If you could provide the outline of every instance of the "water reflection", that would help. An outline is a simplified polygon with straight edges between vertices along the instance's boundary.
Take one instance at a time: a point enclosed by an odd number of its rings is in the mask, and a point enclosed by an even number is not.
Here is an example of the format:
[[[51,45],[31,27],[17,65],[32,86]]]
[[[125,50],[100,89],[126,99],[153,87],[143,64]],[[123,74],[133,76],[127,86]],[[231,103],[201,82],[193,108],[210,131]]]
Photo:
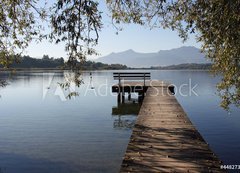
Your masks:
[[[141,103],[139,103],[135,100],[133,99],[124,103],[119,103],[117,104],[119,105],[112,107],[112,115],[137,115],[141,106]]]
[[[66,91],[59,90],[57,82],[64,82],[64,74],[68,72],[44,72],[40,73],[34,72],[20,72],[15,75],[9,80],[10,86],[1,89],[2,98],[0,100],[0,171],[10,173],[31,173],[38,172],[45,173],[49,172],[54,173],[66,173],[70,172],[95,173],[101,172],[108,173],[118,172],[131,134],[131,130],[120,130],[116,131],[113,127],[113,123],[114,119],[111,115],[111,107],[116,104],[116,98],[111,95],[110,90],[105,91],[104,85],[107,87],[112,85],[112,73],[106,72],[97,72],[92,74],[92,82],[90,79],[89,72],[83,73],[84,84],[80,87],[75,89],[80,93],[80,96],[66,101],[61,99],[61,94]],[[3,76],[7,79],[8,74],[4,72],[5,74],[0,73]],[[93,85],[96,89],[90,89]],[[65,97],[67,93],[63,93]]]
[[[138,99],[131,99],[122,103],[120,102],[118,102],[117,106],[112,107],[112,115],[114,118],[114,120],[113,125],[114,129],[131,129],[133,128],[135,123],[136,117],[137,116],[141,106],[141,101],[139,104]]]
[[[56,94],[57,82],[63,82],[65,71],[33,72],[19,72],[8,81],[9,74],[5,72],[0,72],[0,78],[5,79],[11,84],[6,87],[0,89],[0,121],[0,172],[15,173],[32,173],[42,169],[41,173],[49,172],[53,173],[66,172],[91,172],[95,173],[99,172],[110,173],[118,172],[131,134],[131,129],[138,113],[137,99],[123,104],[117,104],[117,95],[112,94],[111,86],[117,82],[113,80],[112,71],[100,71],[92,72],[92,82],[88,71],[82,74],[85,83],[78,89],[80,96],[70,100],[64,101]],[[239,109],[234,109],[230,116],[218,106],[219,98],[214,94],[215,90],[215,85],[219,80],[211,77],[208,73],[199,71],[151,71],[152,78],[155,79],[165,80],[178,86],[192,79],[193,85],[198,84],[197,90],[198,96],[194,96],[181,97],[178,92],[176,96],[193,123],[203,136],[215,153],[223,160],[225,164],[239,164],[240,146],[236,144],[240,143],[240,123]],[[49,79],[54,76],[49,89]],[[45,97],[43,97],[46,90]]]

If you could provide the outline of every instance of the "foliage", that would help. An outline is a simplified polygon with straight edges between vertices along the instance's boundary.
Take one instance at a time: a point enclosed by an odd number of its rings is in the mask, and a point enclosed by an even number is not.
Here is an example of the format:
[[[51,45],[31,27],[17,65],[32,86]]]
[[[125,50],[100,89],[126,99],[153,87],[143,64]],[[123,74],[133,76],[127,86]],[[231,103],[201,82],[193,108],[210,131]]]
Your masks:
[[[129,68],[125,65],[117,64],[106,64],[99,62],[87,61],[83,63],[81,67],[82,70],[118,70],[126,69]]]
[[[81,73],[80,71],[75,71],[75,73],[69,73],[65,75],[65,81],[62,83],[58,83],[60,87],[66,91],[68,90],[69,92],[66,97],[68,99],[72,99],[70,98],[75,97],[79,95],[79,93],[73,90],[72,92],[72,85],[79,87],[80,87],[80,85],[84,83],[82,78]]]
[[[168,66],[156,66],[150,68],[152,69],[168,70],[210,70],[212,66],[212,64],[200,64],[192,63],[189,63],[185,64],[172,65]]]
[[[55,60],[52,56],[51,58],[47,55],[43,55],[42,59],[39,59],[28,56],[22,56],[18,57],[18,62],[14,62],[10,64],[9,65],[8,67],[12,69],[12,68],[17,69],[26,69],[33,68],[31,69],[37,68],[46,69],[44,68],[51,69],[64,69],[68,70],[71,69],[72,66],[67,65],[70,63],[65,63],[63,58],[55,58]],[[80,70],[110,70],[127,69],[127,67],[126,65],[116,64],[110,64],[110,65],[98,62],[90,61],[85,61],[81,63],[81,67],[77,69]],[[5,66],[1,65],[0,64],[0,69]]]
[[[5,80],[0,80],[0,88],[6,87],[8,84]]]
[[[202,51],[205,51],[213,63],[213,70],[215,74],[221,74],[223,80],[218,84],[219,93],[223,99],[222,106],[226,108],[233,103],[240,107],[240,65],[239,61],[240,51],[240,13],[239,15],[240,4],[240,0],[174,0],[170,1],[164,0],[105,0],[112,15],[112,19],[116,24],[125,23],[134,23],[147,26],[168,28],[178,31],[180,37],[186,40],[189,33],[196,33],[197,38],[202,44]],[[102,23],[101,12],[97,0],[56,0],[54,4],[48,9],[37,0],[5,0],[0,2],[0,64],[8,67],[10,63],[15,61],[17,53],[27,47],[30,42],[34,39],[41,40],[43,37],[43,29],[39,21],[44,19],[52,29],[51,34],[44,34],[45,38],[50,38],[50,40],[58,43],[62,41],[66,43],[66,50],[68,53],[68,61],[72,69],[78,69],[75,67],[82,64],[77,61],[84,61],[87,55],[97,54],[93,48],[98,42],[99,35],[98,34],[102,27]]]
[[[40,40],[44,38],[48,38],[57,43],[62,42],[66,42],[66,50],[68,53],[68,59],[74,67],[76,60],[84,60],[87,55],[95,54],[96,52],[92,47],[98,43],[98,33],[102,27],[101,18],[101,13],[98,9],[98,3],[93,0],[58,0],[48,9],[46,4],[41,5],[42,2],[38,0],[5,0],[0,2],[0,52],[2,53],[0,56],[0,64],[4,65],[9,65],[13,61],[7,61],[3,58],[16,55],[19,50],[22,51],[27,47],[32,40]],[[52,32],[49,34],[43,33],[44,29],[44,21],[52,28]],[[42,24],[38,21],[41,20]]]
[[[0,2],[0,53],[1,51],[0,62],[2,64],[7,64],[3,58],[5,57],[9,57],[16,53],[16,50],[22,50],[27,47],[30,41],[36,36],[40,33],[41,27],[38,20],[44,18],[45,14],[45,9],[38,9],[36,3],[38,2],[35,0],[5,0]]]
[[[212,0],[208,1],[204,0],[198,0],[194,1],[190,0],[171,1],[161,0],[151,0],[147,1],[143,0],[134,0],[130,1],[126,0],[119,0],[115,1],[111,0],[107,0],[109,8],[112,12],[112,18],[117,23],[123,22],[126,23],[137,23],[143,25],[147,25],[151,27],[159,27],[168,28],[178,31],[180,37],[185,41],[188,37],[188,33],[196,33],[197,40],[202,43],[202,51],[204,51],[213,63],[213,70],[214,74],[221,74],[222,79],[218,86],[219,93],[222,98],[221,106],[228,110],[230,104],[234,104],[240,106],[240,46],[240,15],[239,11],[240,7],[240,0]]]
[[[98,33],[102,26],[101,19],[101,13],[98,9],[98,3],[92,0],[58,0],[54,5],[52,9],[54,12],[51,16],[51,25],[53,29],[52,34],[51,32],[50,38],[56,40],[56,43],[63,41],[67,41],[66,46],[66,50],[68,53],[69,58],[68,59],[70,65],[74,68],[78,64],[76,63],[78,60],[82,61],[86,59],[86,55],[96,54],[95,50],[91,48],[96,45],[99,37]]]
[[[58,58],[56,59],[50,58],[46,55],[44,55],[42,59],[39,59],[33,58],[29,56],[21,56],[18,58],[18,62],[14,62],[9,65],[9,68],[60,68],[64,66],[64,59],[62,58]],[[0,66],[1,68],[1,64]],[[3,65],[2,67],[4,67]]]

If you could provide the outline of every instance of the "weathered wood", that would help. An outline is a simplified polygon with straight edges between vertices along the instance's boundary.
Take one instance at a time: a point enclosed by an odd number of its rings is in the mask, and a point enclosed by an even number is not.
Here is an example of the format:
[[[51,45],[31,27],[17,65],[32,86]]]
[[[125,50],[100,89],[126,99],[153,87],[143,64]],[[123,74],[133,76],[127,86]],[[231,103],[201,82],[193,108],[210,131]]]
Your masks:
[[[181,106],[176,99],[174,95],[169,94],[168,84],[160,82],[155,82],[154,85],[149,85],[135,124],[122,164],[120,172],[122,173],[137,172],[145,173],[166,172],[226,172],[220,169],[221,162],[213,152],[193,125],[189,119]],[[135,86],[137,83],[128,82],[127,84]]]
[[[149,73],[141,73],[133,72],[129,73],[131,72],[127,73],[123,73],[119,72],[120,73],[113,73],[114,80],[116,78],[120,78],[118,77],[122,78],[129,77],[129,78],[142,77],[149,78],[150,80],[151,74]]]
[[[148,72],[116,72],[112,74],[114,75],[113,76],[114,80],[118,80],[119,82],[119,84],[120,86],[122,79],[123,81],[128,80],[143,80],[144,87],[145,85],[146,80],[150,80],[151,78],[151,74]]]
[[[126,92],[139,92],[146,91],[148,87],[161,87],[161,89],[168,88],[168,91],[169,89],[170,93],[174,93],[174,86],[171,84],[167,83],[163,81],[155,80],[148,80],[150,81],[145,81],[145,83],[140,81],[125,81],[120,84],[122,85],[117,84],[113,85],[112,88],[112,92],[116,92],[118,93],[123,91]],[[153,92],[155,92],[154,90]]]

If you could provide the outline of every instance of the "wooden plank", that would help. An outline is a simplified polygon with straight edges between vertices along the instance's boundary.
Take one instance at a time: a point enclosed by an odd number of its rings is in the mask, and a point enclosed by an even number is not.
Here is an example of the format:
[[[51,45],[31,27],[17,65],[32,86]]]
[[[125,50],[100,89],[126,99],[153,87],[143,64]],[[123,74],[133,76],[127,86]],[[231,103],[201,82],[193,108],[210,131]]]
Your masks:
[[[216,172],[218,173],[226,171],[220,169],[221,162],[218,158],[211,150],[209,146],[198,132],[189,119],[183,109],[174,96],[168,93],[167,85],[159,81],[154,83],[154,87],[149,85],[135,124],[122,164],[120,172],[122,173],[129,172],[153,173],[158,172]],[[139,83],[131,83],[135,85]]]
[[[142,76],[119,76],[121,77],[117,76],[114,76],[114,78],[115,80],[121,78],[119,79],[133,78],[141,78],[150,79],[150,76],[144,76],[146,77]]]
[[[124,81],[120,83],[122,84],[116,84],[112,86],[112,92],[118,92],[122,91],[129,92],[138,92],[144,90],[145,92],[147,88],[150,87],[161,87],[161,90],[158,90],[159,94],[163,93],[162,95],[163,97],[166,92],[165,89],[170,92],[169,93],[169,94],[173,94],[174,92],[174,86],[170,84],[163,81],[155,80],[148,80],[150,81],[145,81],[145,85],[144,86],[144,82],[138,81]],[[157,92],[153,90],[153,91],[149,92],[154,94]],[[163,90],[165,91],[162,91]]]
[[[163,81],[149,80],[151,81],[145,81],[145,86],[152,87],[167,87],[172,86],[171,84]],[[144,86],[144,82],[140,81],[123,81],[121,84],[121,86],[132,86],[130,87],[139,86]],[[120,85],[116,84],[112,86],[118,87]]]
[[[113,73],[114,80],[119,80],[123,79],[130,80],[134,79],[137,80],[143,79],[145,80],[149,80],[151,77],[150,73]]]
[[[150,74],[150,72],[114,72],[113,75],[124,74]]]
[[[112,76],[116,77],[118,77],[121,76],[119,77],[126,76],[152,76],[149,74],[115,74]]]
[[[150,76],[144,76],[146,77],[140,76],[123,76],[119,77],[114,77],[114,80],[118,80],[120,78],[122,80],[139,80],[143,79],[150,80],[151,79]]]

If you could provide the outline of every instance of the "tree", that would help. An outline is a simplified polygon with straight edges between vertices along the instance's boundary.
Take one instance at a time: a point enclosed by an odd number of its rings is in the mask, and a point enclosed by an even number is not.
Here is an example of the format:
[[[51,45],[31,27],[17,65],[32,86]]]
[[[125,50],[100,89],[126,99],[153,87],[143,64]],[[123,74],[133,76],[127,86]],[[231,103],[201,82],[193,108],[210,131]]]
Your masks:
[[[48,55],[43,55],[42,60],[44,60],[49,61],[50,59]]]
[[[222,80],[218,85],[219,93],[222,98],[222,106],[227,109],[230,104],[240,105],[240,65],[239,61],[240,57],[240,15],[239,11],[240,7],[240,0],[178,0],[169,1],[163,0],[105,0],[109,10],[112,14],[112,18],[115,24],[126,23],[134,23],[151,27],[159,27],[168,28],[178,31],[180,37],[185,41],[190,33],[195,33],[198,41],[202,42],[202,49],[213,62],[213,73],[222,75]],[[38,39],[47,38],[57,43],[62,41],[66,42],[66,51],[68,51],[68,60],[74,70],[78,64],[77,61],[84,61],[86,55],[97,54],[93,48],[98,42],[99,37],[98,32],[102,29],[101,12],[98,6],[98,1],[94,0],[58,0],[48,9],[44,6],[39,6],[38,0],[4,0],[0,5],[0,52],[2,52],[0,56],[0,63],[4,64],[8,64],[8,58],[15,54],[17,49],[21,50],[28,46],[28,43],[36,37]],[[47,34],[41,32],[42,28],[38,21],[38,17],[51,25],[52,32]]]
[[[52,9],[55,12],[50,15],[52,29],[53,29],[50,35],[51,39],[58,43],[62,41],[66,41],[66,45],[65,47],[68,54],[68,60],[70,65],[74,68],[78,65],[77,61],[83,61],[86,59],[86,55],[96,54],[96,51],[92,47],[96,45],[99,37],[98,33],[102,26],[101,19],[101,13],[98,9],[98,2],[93,0],[57,0]]]
[[[45,15],[45,10],[41,8],[37,8],[36,2],[33,0],[5,0],[0,2],[0,51],[3,55],[1,57],[1,61],[3,56],[7,57],[17,53],[17,50],[20,51],[27,47],[30,41],[32,41],[34,37],[40,35],[41,27],[38,18],[43,19]]]
[[[213,62],[213,66],[212,70],[214,74],[222,76],[222,80],[217,86],[219,93],[222,98],[221,106],[228,110],[230,104],[234,104],[240,107],[240,26],[240,15],[239,11],[240,7],[240,0],[230,0],[232,1],[224,0],[198,0],[194,1],[190,0],[186,0],[167,2],[164,0],[152,0],[148,1],[140,0],[134,0],[130,1],[126,0],[117,0],[119,1],[108,0],[109,8],[112,12],[112,16],[116,23],[124,22],[127,23],[137,23],[143,25],[147,25],[151,27],[157,27],[170,28],[178,31],[180,37],[185,41],[187,38],[189,33],[196,33],[196,39],[202,43],[202,51],[206,53],[208,58]]]

